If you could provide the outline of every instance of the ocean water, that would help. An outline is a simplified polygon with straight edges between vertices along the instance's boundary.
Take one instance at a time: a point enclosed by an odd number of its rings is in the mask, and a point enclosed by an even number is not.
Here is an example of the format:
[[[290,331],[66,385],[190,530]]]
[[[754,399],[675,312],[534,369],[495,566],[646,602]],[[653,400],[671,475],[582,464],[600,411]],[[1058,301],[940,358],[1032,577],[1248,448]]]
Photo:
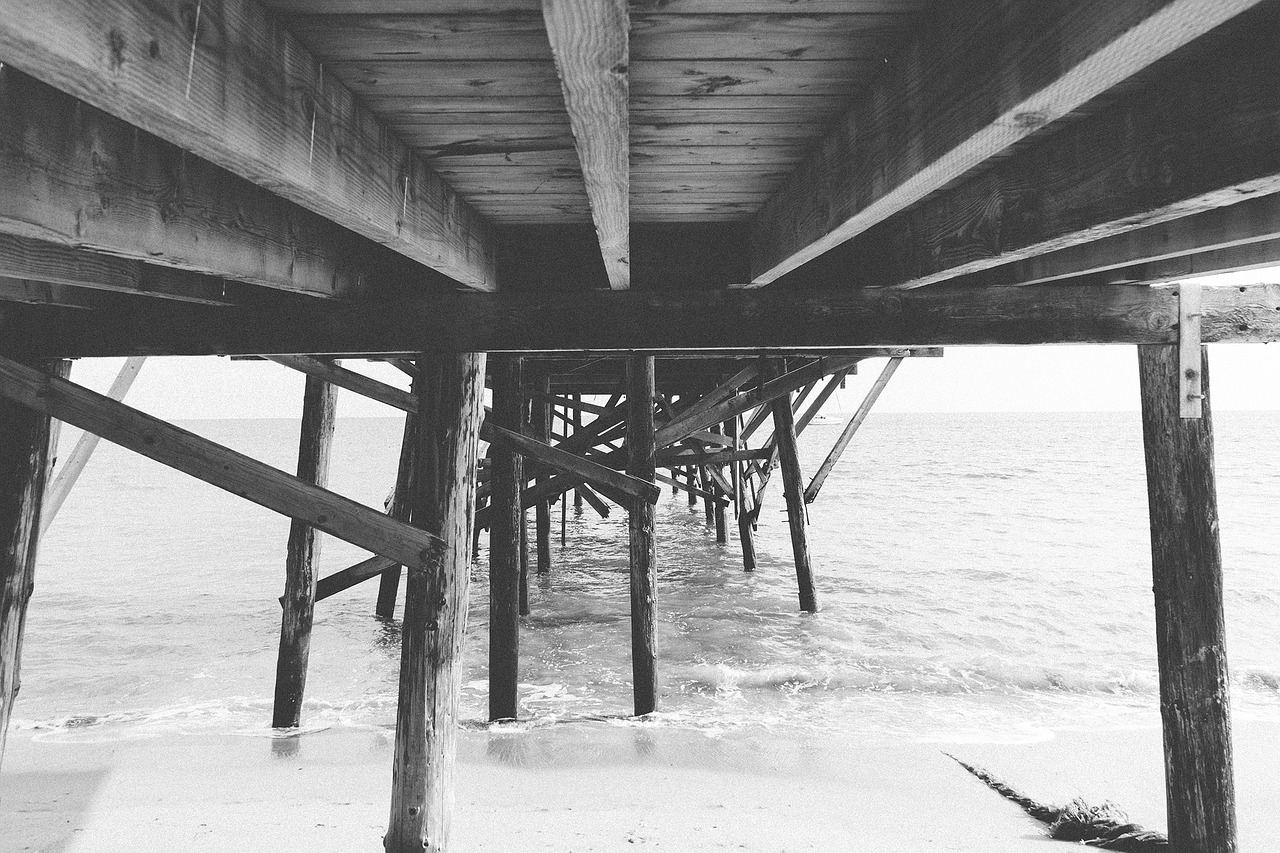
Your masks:
[[[792,729],[891,740],[1035,741],[1051,730],[1151,725],[1158,703],[1143,457],[1137,413],[872,415],[810,510],[810,538],[822,612],[800,614],[780,483],[771,484],[757,539],[759,570],[744,574],[733,521],[729,544],[718,546],[701,510],[666,489],[658,509],[660,710],[650,724],[716,733]],[[42,544],[13,729],[50,741],[120,740],[183,731],[268,736],[288,522],[278,516],[104,442]],[[522,630],[521,725],[532,728],[585,720],[625,721],[631,707],[625,514],[617,509],[606,519],[568,507],[563,548],[554,508],[553,572],[531,579],[531,610]],[[1280,722],[1280,476],[1280,412],[1221,412],[1216,417],[1218,480],[1226,581],[1227,636],[1235,717]],[[393,727],[400,625],[372,616],[376,580],[318,604],[304,717],[307,729]],[[401,424],[392,419],[339,420],[330,487],[378,507],[393,483]],[[484,538],[472,574],[461,714],[465,727],[486,726],[487,550]],[[294,466],[298,425],[288,420],[190,421],[183,426],[285,469]],[[814,470],[840,430],[834,425],[813,425],[800,441],[805,470]],[[335,572],[367,555],[343,542],[325,539],[320,573]]]

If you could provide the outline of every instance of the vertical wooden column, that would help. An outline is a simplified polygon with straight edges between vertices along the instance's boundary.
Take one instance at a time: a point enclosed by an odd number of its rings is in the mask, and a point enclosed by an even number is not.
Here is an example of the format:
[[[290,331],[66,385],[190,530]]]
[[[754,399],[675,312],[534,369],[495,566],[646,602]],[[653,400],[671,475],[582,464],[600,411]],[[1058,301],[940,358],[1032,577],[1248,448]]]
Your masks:
[[[21,647],[28,603],[34,587],[34,577],[42,499],[48,478],[50,419],[9,400],[0,400],[0,761],[3,757],[9,719],[20,688]]]
[[[1224,638],[1223,581],[1216,497],[1207,351],[1201,353],[1202,418],[1180,418],[1180,369],[1178,345],[1143,345],[1138,348],[1151,533],[1153,578],[1166,775],[1166,794],[1170,849],[1185,853],[1233,853],[1237,848],[1229,709],[1229,680]]]
[[[465,624],[480,426],[483,415],[485,353],[425,354],[418,361],[420,379],[414,473],[409,491],[410,523],[439,535],[444,544],[440,563],[432,568],[410,567],[406,583],[390,826],[384,840],[385,853],[440,853],[447,850],[452,805],[457,707],[461,670],[458,662]]]
[[[582,430],[583,424],[583,414],[580,406],[575,406],[572,410],[572,435],[576,435]],[[574,488],[574,504],[575,512],[581,513],[583,506],[583,496],[581,490]],[[580,405],[582,394],[574,394],[573,400]]]
[[[309,524],[296,519],[291,522],[287,548],[285,591],[281,598],[282,618],[276,675],[272,726],[278,728],[296,727],[299,723],[307,673],[316,589],[315,563],[319,557],[321,541],[317,531]],[[306,376],[300,435],[297,474],[299,479],[325,487],[327,482],[336,414],[336,389],[327,382],[312,376]]]
[[[407,413],[397,471],[397,478],[392,495],[392,500],[389,510],[390,515],[398,520],[408,520],[408,504],[407,500],[412,469],[417,425],[417,416],[413,413]],[[393,566],[381,574],[375,612],[378,617],[386,619],[393,618],[402,570],[402,566]],[[414,380],[412,390],[416,391],[422,379]]]
[[[705,465],[698,466],[699,476],[699,484],[703,492],[704,514],[706,524],[715,524],[715,503],[710,496],[713,494],[713,484]]]
[[[521,532],[523,517],[520,494],[525,481],[522,455],[496,445],[491,445],[492,468],[490,474],[490,579],[489,720],[515,719],[517,710],[521,560]],[[521,424],[521,386],[522,358],[506,356],[490,360],[490,382],[493,398],[493,418],[496,425],[519,432]]]
[[[550,443],[551,410],[546,398],[550,393],[550,377],[544,374],[537,377],[531,402],[531,416],[533,437],[545,443]],[[537,573],[542,575],[551,571],[551,517],[550,513],[551,501],[545,498],[537,501],[535,510],[536,520]],[[544,474],[537,479],[540,483],[548,478]]]
[[[723,500],[716,500],[714,504],[714,520],[716,535],[717,544],[727,544],[727,532],[726,509]],[[711,478],[713,485],[713,493],[718,497],[723,498],[727,495],[717,479]],[[724,426],[717,425],[714,431],[718,434],[724,434]]]
[[[799,462],[793,410],[791,404],[790,395],[783,395],[771,403],[774,424],[775,442],[782,475],[797,578],[800,608],[807,612],[816,612],[818,608],[807,537],[806,512],[803,493],[804,486]]]
[[[742,551],[744,571],[750,572],[755,571],[757,564],[755,548],[753,522],[754,514],[750,511],[744,511],[739,513],[738,519],[739,535]]]
[[[636,715],[646,714],[656,709],[656,650],[655,627],[656,570],[655,507],[643,501],[635,500],[629,510],[630,579],[634,708]],[[655,473],[655,435],[653,411],[654,385],[654,358],[650,356],[629,356],[627,361],[628,413],[626,440],[628,474],[653,483]]]

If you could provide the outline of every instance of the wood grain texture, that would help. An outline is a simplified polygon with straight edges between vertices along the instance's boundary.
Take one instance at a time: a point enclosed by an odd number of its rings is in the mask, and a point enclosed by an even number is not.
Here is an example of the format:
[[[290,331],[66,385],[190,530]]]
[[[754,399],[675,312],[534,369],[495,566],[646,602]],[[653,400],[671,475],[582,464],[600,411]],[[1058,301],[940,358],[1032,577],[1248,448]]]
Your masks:
[[[652,504],[636,500],[628,506],[632,656],[634,712],[638,717],[656,710],[657,649],[656,644],[656,578],[657,566],[655,510]],[[631,356],[626,363],[627,393],[627,425],[626,454],[628,475],[653,482],[655,473],[654,410],[654,360],[652,356]]]
[[[815,14],[851,14],[885,16],[911,15],[927,8],[931,0],[736,0],[730,7],[722,0],[630,0],[629,6],[635,13],[658,12],[666,14],[700,14],[734,12],[747,14],[793,13],[799,10]],[[541,0],[266,0],[265,6],[286,13],[317,14],[404,14],[494,16],[504,17],[537,15]]]
[[[877,283],[916,287],[1099,240],[1280,191],[1280,94],[1272,84],[1280,69],[1280,49],[1268,35],[1280,27],[1280,10],[1270,5],[1245,14],[1166,65],[1150,85],[1111,102],[1040,142],[1028,144],[977,176],[938,193],[905,212],[886,220],[832,254],[831,264],[855,267]]]
[[[30,277],[113,290],[156,293],[205,301],[224,301],[225,283],[183,277],[182,270],[205,273],[263,286],[322,296],[358,296],[371,290],[371,281],[388,279],[451,282],[262,188],[222,170],[7,66],[0,73],[0,107],[6,119],[0,126],[0,231],[32,242],[5,241],[6,263],[33,273]],[[67,255],[68,247],[110,252],[116,259]]]
[[[895,59],[753,220],[753,285],[764,285],[913,204],[1232,17],[1257,4],[1255,0],[1155,0],[1119,4],[1106,1],[1009,4],[992,0],[970,0],[940,6],[938,15]]]
[[[906,347],[991,344],[1100,343],[1159,343],[1176,341],[1176,296],[1167,288],[1079,283],[1068,281],[1026,287],[806,292],[735,291],[448,294],[369,305],[307,299],[257,306],[252,310],[149,300],[87,312],[9,303],[0,306],[0,333],[40,357],[302,353],[399,355],[429,346],[438,351],[551,352],[590,354],[738,349],[746,353],[832,347]],[[1262,342],[1280,339],[1280,286],[1254,285],[1242,288],[1207,288],[1204,294],[1203,341],[1208,342]]]
[[[315,567],[320,555],[321,542],[316,530],[304,522],[292,520],[288,539],[280,640],[277,662],[272,724],[276,728],[291,728],[299,725],[307,676],[317,580]],[[308,376],[305,385],[299,444],[297,476],[301,480],[325,489],[327,482],[336,417],[336,389],[324,381]]]
[[[0,4],[0,51],[11,64],[52,85],[358,233],[383,244],[472,288],[493,288],[493,251],[485,222],[365,108],[254,0],[202,0],[201,4],[114,0],[86,4],[70,0],[47,0],[38,4],[7,0]]]
[[[42,499],[48,477],[50,421],[48,415],[26,408],[14,400],[0,400],[0,761],[3,757],[9,721],[21,686],[20,672],[22,643],[28,603],[33,590]],[[23,370],[43,376],[37,368],[23,366]]]
[[[412,481],[409,501],[411,524],[433,533],[443,544],[443,559],[433,567],[409,567],[405,596],[396,734],[393,758],[390,820],[383,847],[389,853],[444,853],[450,849],[449,836],[452,810],[458,699],[461,675],[460,657],[467,610],[480,424],[482,418],[486,356],[482,352],[424,356],[419,361],[419,412],[416,460],[419,467]]]
[[[1170,850],[1234,852],[1237,848],[1229,705],[1229,677],[1225,643],[1222,563],[1214,468],[1214,451],[1207,351],[1202,349],[1203,417],[1196,419],[1181,418],[1179,402],[1179,353],[1176,345],[1150,345],[1138,347],[1144,442],[1151,529],[1153,579],[1166,775],[1166,797]]]
[[[612,289],[625,289],[630,286],[629,201],[629,23],[625,0],[543,0],[543,14],[571,125],[607,277]]]
[[[490,578],[489,621],[489,720],[515,719],[518,714],[519,637],[522,508],[521,491],[525,482],[523,456],[509,447],[491,447],[492,468],[489,521],[490,527],[489,560]],[[496,357],[489,360],[489,374],[493,397],[494,424],[517,433],[522,427],[522,359],[515,357]]]
[[[304,521],[343,540],[408,565],[435,566],[441,553],[439,538],[390,519],[379,512],[321,488],[72,383],[52,377],[8,359],[0,358],[0,396],[102,437],[114,443],[284,515]]]

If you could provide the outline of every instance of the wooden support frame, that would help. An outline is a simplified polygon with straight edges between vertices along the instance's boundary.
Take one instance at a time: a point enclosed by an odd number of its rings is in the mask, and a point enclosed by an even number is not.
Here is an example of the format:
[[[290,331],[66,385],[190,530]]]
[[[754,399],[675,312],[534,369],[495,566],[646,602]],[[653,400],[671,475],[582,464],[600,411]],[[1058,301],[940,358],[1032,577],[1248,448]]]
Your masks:
[[[802,474],[799,461],[794,414],[789,396],[784,395],[773,399],[770,404],[774,421],[774,443],[781,469],[797,580],[800,609],[810,613],[817,612],[818,606],[807,534],[807,515],[803,495]]]
[[[585,183],[600,250],[610,287],[623,290],[630,286],[629,147],[628,75],[629,55],[629,18],[626,0],[542,0],[542,10]]]
[[[632,653],[634,712],[638,717],[656,710],[657,654],[655,628],[657,555],[655,510],[653,504],[633,499],[628,506],[629,530]],[[654,406],[654,360],[652,356],[631,356],[626,364],[628,412],[627,425],[627,471],[633,476],[652,481],[655,475]]]
[[[1200,373],[1204,390],[1201,418],[1183,418],[1179,398],[1183,378],[1181,356],[1176,345],[1139,346],[1138,356],[1151,532],[1153,580],[1166,774],[1166,794],[1170,849],[1235,852],[1236,826],[1229,705],[1229,678],[1225,644],[1222,561],[1217,508],[1207,350],[1201,349]]]
[[[47,0],[38,4],[5,0],[0,3],[0,55],[17,68],[245,179],[265,187],[339,225],[389,247],[472,288],[493,289],[496,252],[487,223],[393,133],[385,127],[255,0],[202,0],[194,9],[188,4],[159,5],[141,0],[111,0],[110,11],[74,0]]]
[[[291,522],[287,549],[285,589],[281,598],[282,620],[276,674],[272,724],[273,728],[293,728],[299,725],[306,683],[316,590],[315,565],[319,558],[321,541],[314,528],[296,519]],[[305,386],[299,444],[297,477],[321,488],[326,487],[336,418],[336,389],[322,380],[308,376]]]
[[[518,715],[520,584],[522,560],[521,529],[524,519],[521,502],[521,491],[525,481],[522,455],[509,447],[493,445],[491,449],[493,464],[490,495],[489,602],[489,720],[515,719]],[[521,429],[522,401],[521,397],[523,360],[518,357],[494,357],[489,362],[489,374],[493,397],[493,420],[514,431]]]
[[[409,521],[409,490],[419,462],[416,456],[417,411],[406,413],[397,468],[397,476],[387,514],[400,521]],[[394,615],[402,571],[401,565],[389,565],[382,570],[375,607],[375,616],[389,621]],[[417,392],[416,383],[421,381],[415,374],[413,390]]]
[[[461,678],[460,655],[466,617],[480,424],[482,416],[486,356],[482,353],[431,356],[420,359],[419,408],[416,454],[420,476],[413,478],[409,499],[411,524],[433,531],[443,544],[442,559],[435,567],[410,566],[406,587],[389,827],[384,839],[385,853],[421,853],[425,850],[448,851],[452,807],[458,699]]]
[[[905,49],[757,214],[752,223],[752,286],[764,285],[925,198],[1148,66],[1257,4],[1257,0],[1175,0],[1157,7],[1099,2],[1064,4],[1035,14],[992,0],[969,0],[948,5],[924,32]],[[1010,90],[1026,94],[1017,99],[1001,97]],[[1002,44],[1018,46],[1002,56]],[[924,105],[946,105],[927,113]]]
[[[102,437],[114,443],[284,515],[304,521],[343,540],[411,567],[433,569],[442,555],[439,537],[396,521],[375,510],[301,480],[272,467],[65,380],[47,376],[10,359],[0,358],[0,396]]]
[[[21,649],[28,602],[33,590],[42,498],[48,478],[50,435],[50,417],[8,398],[0,400],[0,761],[3,756],[12,709],[20,688]],[[42,377],[40,370],[23,365],[23,370]]]
[[[550,447],[551,431],[551,406],[545,401],[550,395],[550,377],[543,374],[536,377],[530,389],[530,416],[532,439]],[[550,498],[542,498],[535,503],[536,570],[539,575],[548,574],[552,568]],[[537,477],[538,482],[546,481],[546,473],[539,473]]]
[[[899,357],[889,359],[856,411],[846,424],[837,440],[804,491],[804,501],[807,505],[815,501],[825,481],[847,448],[856,433],[868,416],[874,405],[903,360]]]

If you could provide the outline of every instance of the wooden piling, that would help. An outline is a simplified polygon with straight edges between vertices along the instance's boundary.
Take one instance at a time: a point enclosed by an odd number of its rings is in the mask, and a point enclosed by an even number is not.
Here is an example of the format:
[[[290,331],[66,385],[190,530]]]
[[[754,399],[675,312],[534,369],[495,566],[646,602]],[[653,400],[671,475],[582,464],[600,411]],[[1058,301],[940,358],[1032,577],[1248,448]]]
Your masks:
[[[637,498],[632,500],[629,510],[630,579],[634,710],[636,715],[646,714],[656,709],[656,652],[655,629],[656,567],[655,506]],[[653,482],[655,472],[655,436],[653,412],[654,380],[654,356],[632,355],[627,359],[628,413],[626,440],[628,474]]]
[[[727,538],[726,507],[724,501],[714,501],[714,520],[716,535],[716,543],[721,544],[727,544]],[[719,482],[712,478],[713,493],[719,497],[724,497],[725,493]],[[723,427],[718,425],[713,431],[722,435],[725,431]]]
[[[21,648],[28,602],[34,587],[34,575],[42,500],[48,479],[50,418],[12,401],[0,398],[0,762],[3,758],[8,723],[20,688]]]
[[[409,569],[406,585],[397,721],[389,828],[384,840],[385,853],[442,853],[447,850],[452,806],[457,707],[461,670],[458,664],[465,622],[480,424],[483,414],[485,353],[426,354],[417,361],[421,378],[415,471],[409,494],[410,522],[435,533],[444,541],[443,556],[437,566]]]
[[[534,394],[531,403],[531,417],[533,437],[545,443],[550,443],[551,425],[551,410],[547,400],[550,394],[550,375],[543,374],[537,377]],[[535,509],[536,523],[537,574],[548,574],[551,569],[551,528],[550,499],[542,498],[537,501]],[[538,482],[543,482],[548,478],[544,475],[538,477]]]
[[[691,509],[697,506],[696,482],[696,470],[694,466],[687,466],[685,469],[686,473],[688,505]]]
[[[403,432],[396,479],[389,511],[392,517],[402,521],[408,519],[408,504],[407,499],[412,468],[416,434],[417,414],[407,412]],[[379,589],[375,612],[378,617],[385,619],[393,619],[402,567],[398,565],[385,570],[379,580]],[[416,386],[422,381],[420,378],[413,381],[413,389],[416,393]]]
[[[580,405],[575,405],[572,409],[572,429],[571,436],[576,435],[581,431],[583,424],[583,412]],[[583,506],[583,495],[580,489],[574,489],[574,504],[575,512],[581,513]],[[577,394],[573,395],[574,404],[581,404],[581,394]]]
[[[490,575],[489,720],[516,719],[518,700],[519,617],[521,613],[521,532],[523,517],[520,494],[525,480],[522,454],[495,445],[491,445],[490,547],[489,555]],[[521,377],[523,361],[518,357],[495,357],[490,362],[490,382],[493,398],[493,422],[516,432],[521,428]]]
[[[306,681],[316,588],[315,564],[319,557],[321,540],[314,527],[296,519],[291,522],[287,548],[285,590],[281,599],[282,617],[276,674],[272,726],[278,728],[296,727],[299,723]],[[297,477],[326,488],[336,417],[336,388],[323,380],[307,375],[305,384],[298,456]]]
[[[1187,853],[1233,853],[1237,848],[1229,709],[1229,681],[1224,639],[1223,580],[1215,485],[1207,351],[1201,351],[1202,417],[1180,418],[1180,385],[1179,346],[1162,344],[1138,346],[1152,548],[1152,560],[1166,775],[1166,796],[1170,849]]]
[[[789,395],[783,395],[771,403],[774,426],[775,445],[778,451],[796,570],[800,608],[807,612],[816,612],[818,608],[807,537],[806,510],[803,493],[804,486],[799,462],[794,417]]]

